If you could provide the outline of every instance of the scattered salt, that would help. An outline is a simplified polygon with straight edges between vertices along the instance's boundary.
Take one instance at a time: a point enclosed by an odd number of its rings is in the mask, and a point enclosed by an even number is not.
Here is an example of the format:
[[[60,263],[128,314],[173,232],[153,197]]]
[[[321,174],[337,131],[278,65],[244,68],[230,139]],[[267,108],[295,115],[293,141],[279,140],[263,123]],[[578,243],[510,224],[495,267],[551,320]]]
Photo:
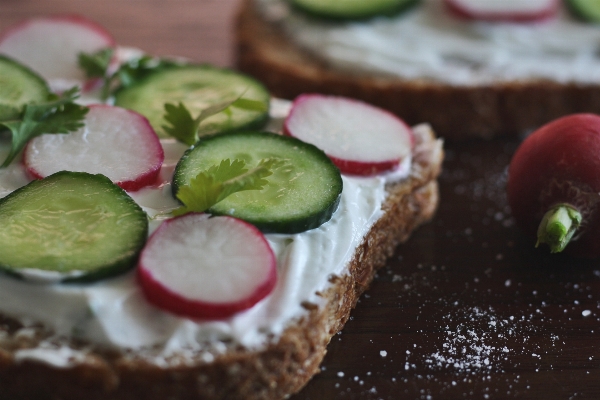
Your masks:
[[[380,352],[380,356],[382,357],[386,357],[387,355],[387,351],[383,350],[381,351]]]
[[[582,310],[582,315],[583,317],[587,317],[591,315],[591,311],[589,310],[584,310],[583,312]]]

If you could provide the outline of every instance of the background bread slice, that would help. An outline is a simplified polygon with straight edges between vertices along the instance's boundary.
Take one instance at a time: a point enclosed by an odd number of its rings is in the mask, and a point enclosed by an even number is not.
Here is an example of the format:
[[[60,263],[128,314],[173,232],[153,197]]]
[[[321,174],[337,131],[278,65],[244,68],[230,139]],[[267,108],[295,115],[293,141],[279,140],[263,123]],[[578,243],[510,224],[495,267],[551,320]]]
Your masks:
[[[314,92],[342,95],[357,98],[390,110],[400,116],[410,124],[429,122],[439,135],[452,139],[463,139],[467,137],[491,137],[495,135],[519,135],[557,117],[574,112],[591,112],[600,113],[600,84],[563,84],[547,80],[528,80],[477,86],[453,86],[429,80],[406,80],[394,77],[351,72],[334,68],[295,45],[276,24],[268,21],[257,11],[253,0],[244,0],[237,19],[236,33],[237,41],[237,65],[239,69],[258,78],[278,97],[292,99],[301,93]]]
[[[427,125],[415,128],[416,138],[415,148],[409,179],[387,186],[387,196],[383,206],[384,213],[363,239],[348,267],[347,275],[331,277],[329,289],[320,295],[326,299],[326,307],[307,304],[305,317],[289,326],[280,338],[276,338],[261,351],[250,351],[225,342],[228,351],[198,354],[184,351],[168,359],[157,360],[152,349],[142,352],[118,352],[99,349],[88,343],[81,343],[69,338],[56,338],[42,327],[25,328],[19,323],[8,318],[0,318],[0,398],[14,400],[123,400],[142,399],[146,400],[221,399],[280,399],[301,389],[317,371],[331,337],[343,327],[360,295],[369,285],[377,269],[383,266],[398,244],[405,241],[416,227],[432,217],[438,203],[438,188],[436,179],[440,171],[443,154],[441,141],[435,138]],[[18,349],[41,349],[58,347],[74,356],[70,366],[60,368],[18,357]]]

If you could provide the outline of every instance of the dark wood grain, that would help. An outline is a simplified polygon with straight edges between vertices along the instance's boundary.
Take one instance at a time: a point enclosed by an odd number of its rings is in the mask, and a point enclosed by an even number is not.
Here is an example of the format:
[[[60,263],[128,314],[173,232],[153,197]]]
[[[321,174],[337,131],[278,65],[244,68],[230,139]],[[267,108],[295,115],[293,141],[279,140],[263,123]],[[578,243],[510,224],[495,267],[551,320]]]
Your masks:
[[[506,140],[447,144],[447,161],[440,181],[442,202],[435,220],[417,231],[409,243],[400,247],[360,302],[343,332],[333,338],[321,372],[294,400],[347,399],[482,399],[491,398],[562,399],[600,399],[600,262],[580,261],[562,256],[551,256],[520,235],[511,218],[504,196],[505,169],[518,142]],[[180,55],[196,61],[231,67],[233,61],[232,22],[238,0],[43,0],[0,0],[0,30],[26,17],[60,13],[78,13],[88,16],[106,27],[122,45],[139,47],[157,55]]]

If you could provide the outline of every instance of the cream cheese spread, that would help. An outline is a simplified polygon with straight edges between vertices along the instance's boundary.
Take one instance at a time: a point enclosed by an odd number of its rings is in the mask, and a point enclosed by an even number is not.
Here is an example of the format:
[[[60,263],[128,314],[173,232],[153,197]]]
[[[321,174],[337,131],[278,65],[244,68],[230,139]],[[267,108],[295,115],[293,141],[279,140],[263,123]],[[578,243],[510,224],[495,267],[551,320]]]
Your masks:
[[[385,183],[406,178],[410,172],[411,160],[406,159],[398,169],[387,175],[365,178],[344,176],[342,198],[338,209],[330,221],[315,229],[295,235],[269,234],[267,238],[278,259],[278,281],[275,289],[268,297],[252,308],[222,321],[196,321],[179,317],[154,307],[146,301],[136,279],[135,271],[89,284],[63,284],[22,281],[0,274],[0,314],[17,318],[27,327],[40,322],[58,337],[75,337],[103,347],[138,350],[150,347],[159,348],[156,362],[185,350],[202,352],[209,342],[211,352],[204,353],[207,362],[224,342],[233,342],[251,348],[259,348],[271,338],[276,337],[293,321],[306,313],[303,304],[309,303],[319,305],[323,301],[316,293],[328,288],[330,276],[344,274],[344,267],[350,260],[363,237],[382,214],[381,206],[386,196]],[[187,147],[173,140],[161,140],[165,151],[165,161],[161,174],[162,184],[129,193],[147,212],[152,219],[151,230],[155,229],[169,211],[178,206],[170,192],[170,179],[176,163]],[[33,359],[59,367],[67,367],[77,363],[83,353],[64,347],[57,348],[43,343],[36,348],[16,351],[15,360]],[[9,168],[0,170],[0,197],[29,182],[20,162],[14,162]],[[287,114],[290,103],[276,100],[272,102],[272,124],[269,128],[274,131],[281,127],[281,118]],[[7,143],[1,143],[0,154],[6,151]],[[427,125],[414,129],[429,129]]]
[[[283,0],[257,0],[265,18],[280,25],[293,41],[318,57],[339,68],[355,71],[387,75],[408,79],[426,79],[459,86],[481,85],[502,82],[537,79],[545,79],[561,83],[571,82],[585,84],[600,82],[600,27],[576,20],[563,7],[555,18],[533,23],[469,21],[452,15],[439,0],[424,0],[412,10],[394,17],[382,17],[356,22],[329,22],[312,18],[294,10]]]

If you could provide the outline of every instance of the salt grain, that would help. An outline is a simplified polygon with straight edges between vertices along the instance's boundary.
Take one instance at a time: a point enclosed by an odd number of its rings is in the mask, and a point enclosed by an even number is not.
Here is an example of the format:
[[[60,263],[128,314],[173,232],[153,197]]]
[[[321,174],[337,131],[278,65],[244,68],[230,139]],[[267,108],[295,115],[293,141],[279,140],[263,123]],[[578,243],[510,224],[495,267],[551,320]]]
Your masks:
[[[587,317],[591,315],[591,311],[589,310],[584,310],[583,312],[582,310],[582,315],[583,317]]]
[[[380,356],[382,357],[386,357],[387,355],[387,351],[383,350],[381,351],[380,352]]]

